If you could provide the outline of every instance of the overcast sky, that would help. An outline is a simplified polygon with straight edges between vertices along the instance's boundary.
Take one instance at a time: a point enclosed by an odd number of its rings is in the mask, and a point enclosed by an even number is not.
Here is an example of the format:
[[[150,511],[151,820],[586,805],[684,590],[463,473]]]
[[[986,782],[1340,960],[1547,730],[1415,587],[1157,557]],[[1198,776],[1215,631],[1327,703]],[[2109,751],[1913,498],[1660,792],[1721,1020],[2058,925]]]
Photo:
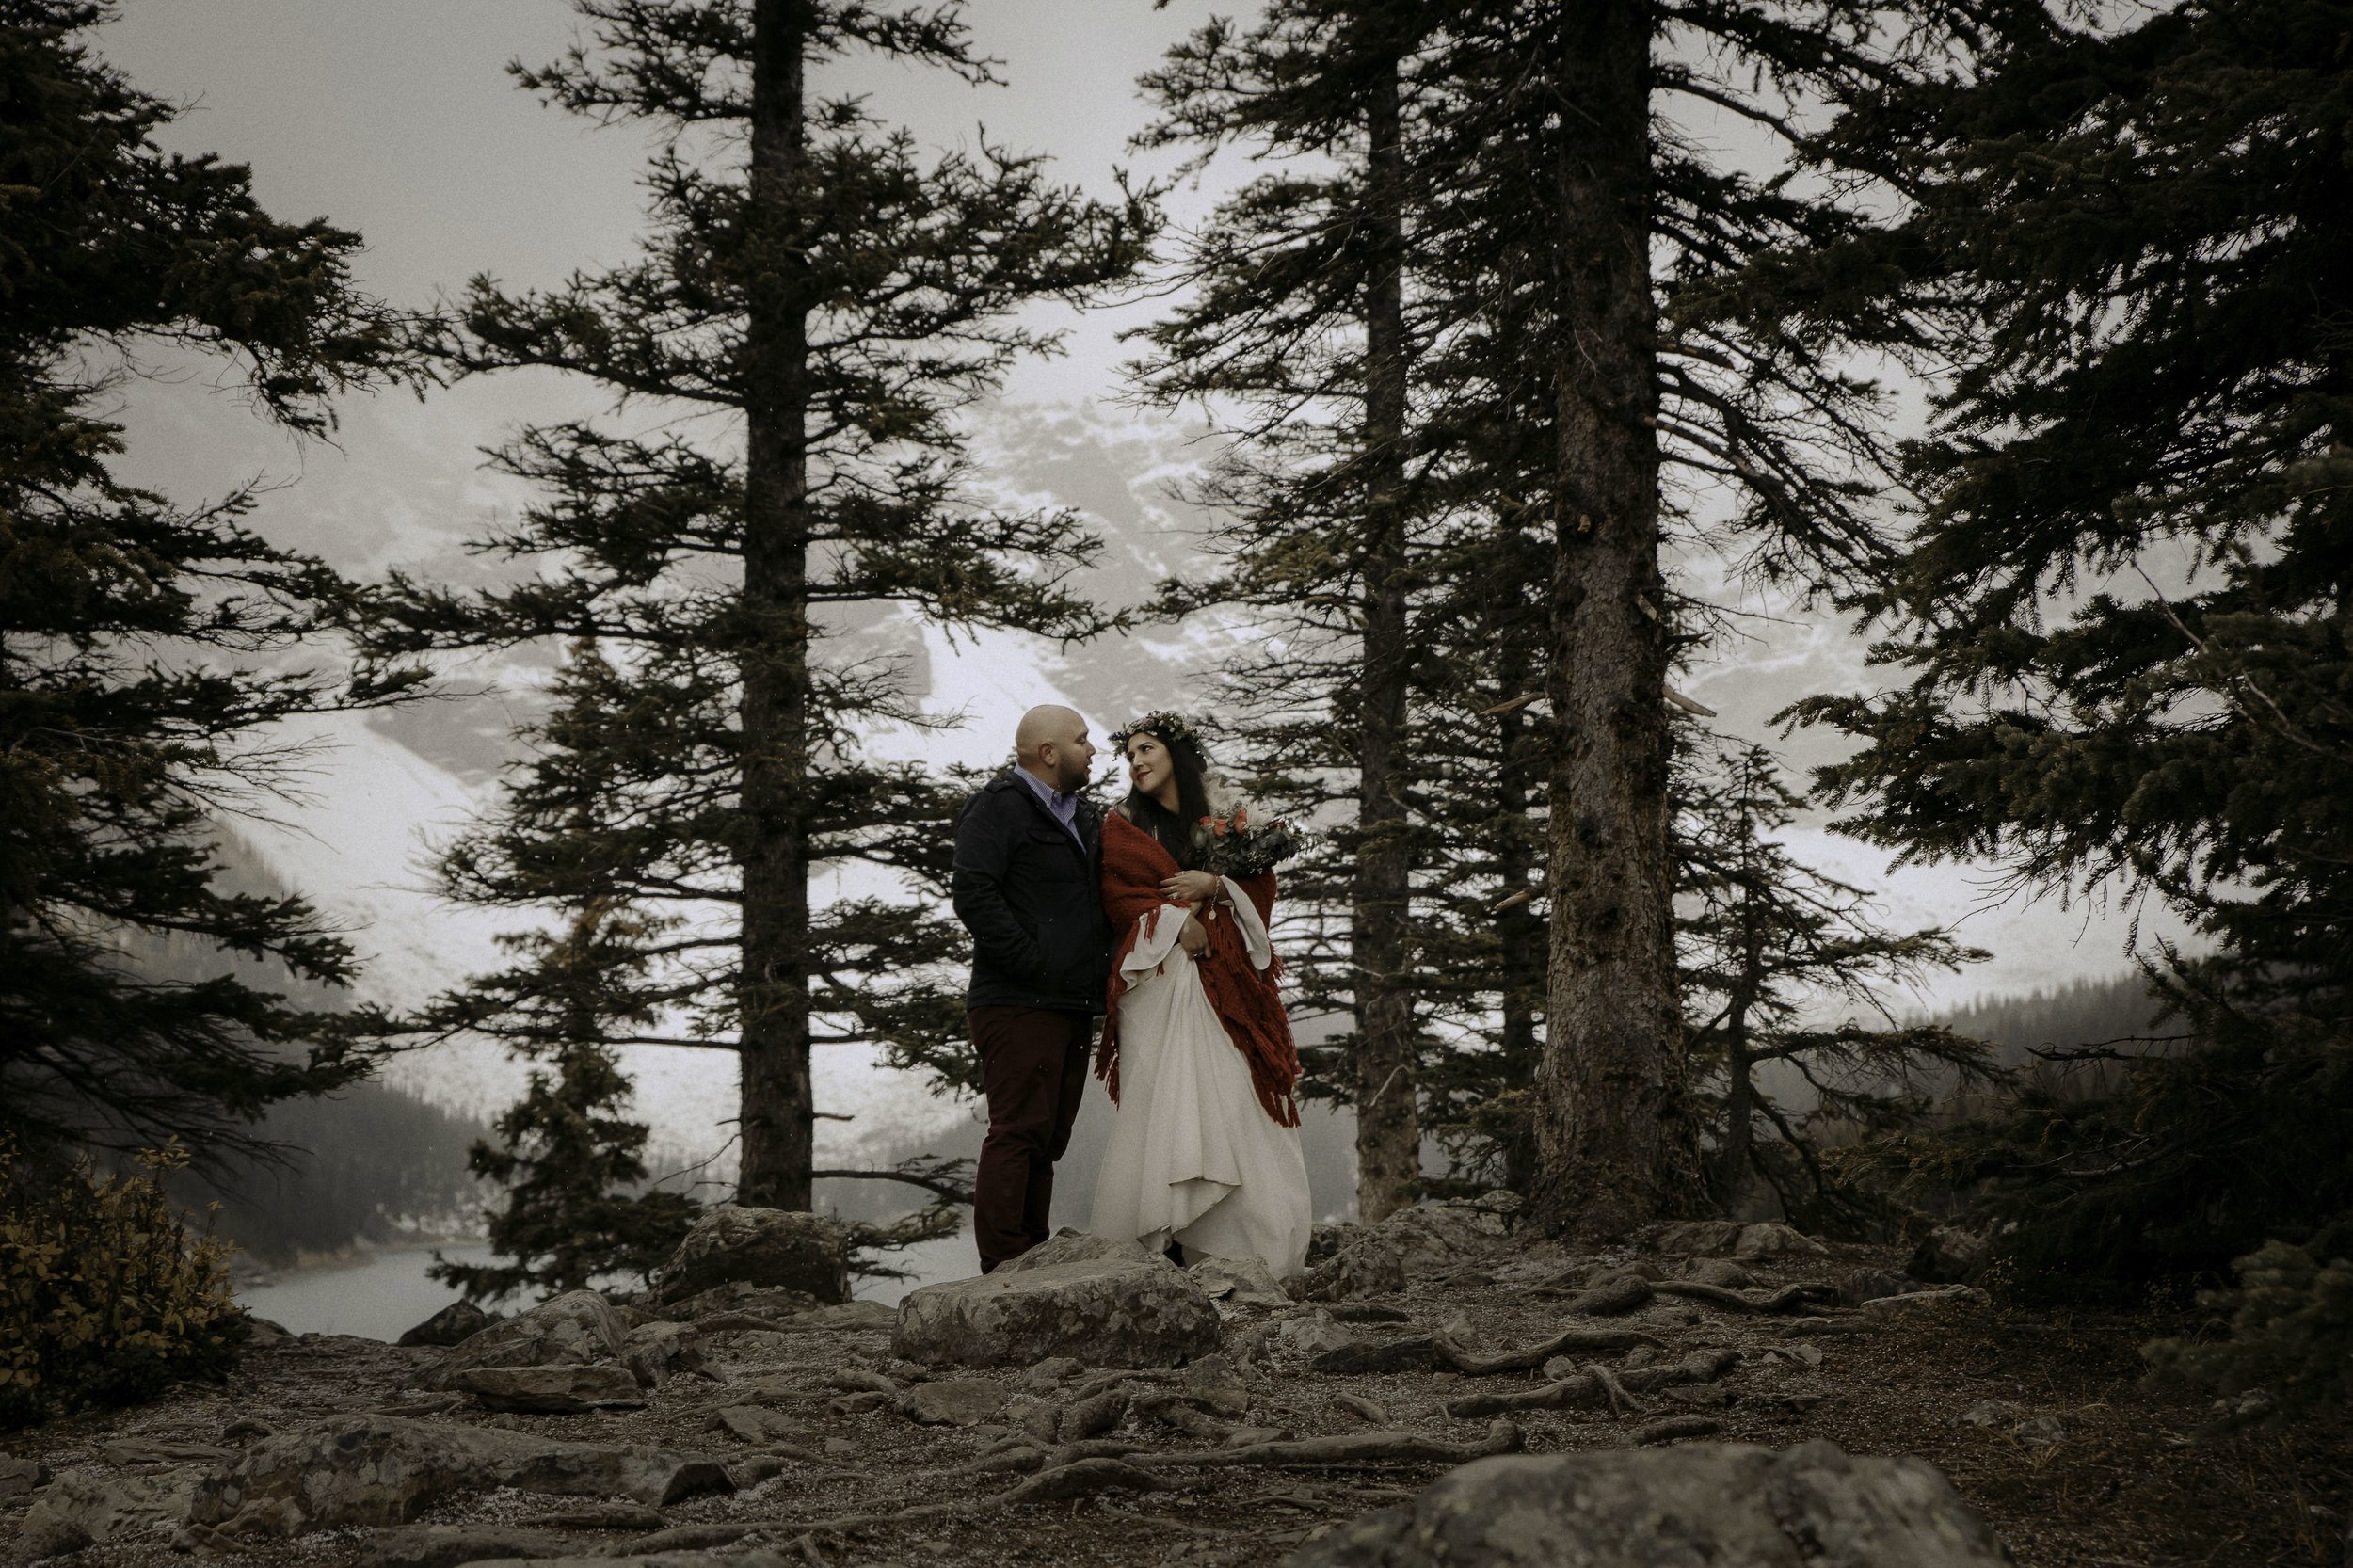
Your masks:
[[[324,216],[365,236],[360,282],[396,303],[422,303],[482,272],[525,287],[626,260],[637,240],[645,131],[595,128],[516,90],[504,66],[553,58],[575,31],[562,0],[129,0],[102,37],[103,51],[143,89],[189,107],[167,143],[250,164],[263,203],[284,219]],[[197,381],[138,391],[132,402],[133,476],[189,500],[265,473],[285,483],[261,514],[266,529],[358,571],[426,562],[459,571],[459,546],[522,498],[481,470],[477,453],[526,420],[596,408],[594,394],[548,376],[506,376],[436,393],[423,404],[393,395],[350,402],[337,446],[293,447]],[[1001,60],[1007,88],[972,89],[938,74],[869,66],[832,72],[825,88],[870,91],[874,110],[937,147],[989,139],[1052,154],[1062,178],[1108,196],[1116,164],[1159,171],[1124,150],[1145,118],[1133,80],[1211,8],[1193,0],[978,0],[967,12],[983,51]],[[1118,333],[1153,309],[1144,299],[1072,321],[1069,355],[1017,367],[983,436],[993,479],[1008,491],[1085,508],[1114,540],[1109,584],[1133,588],[1187,559],[1194,519],[1168,498],[1167,479],[1193,453],[1186,430],[1120,406]],[[1145,704],[1183,703],[1196,688],[1203,646],[1161,634],[1063,659],[1014,638],[954,646],[906,629],[936,701],[972,712],[973,728],[946,753],[971,761],[1001,756],[1011,714],[1028,700],[1064,694],[1088,710],[1100,733]],[[1885,856],[1812,830],[1799,846],[1851,878],[1886,888],[1888,917],[1902,924],[1952,920],[1997,959],[1923,1000],[1943,1000],[2121,968],[2124,926],[2111,913],[1984,903],[1982,869],[1885,873]],[[394,766],[360,760],[324,779],[325,806],[392,832],[412,867],[426,835],[461,808],[504,754],[504,708],[495,698],[380,728],[418,755]],[[1769,714],[1801,695],[1869,681],[1849,632],[1813,616],[1758,620],[1753,639],[1713,651],[1684,683],[1741,737],[1773,739]],[[378,889],[405,879],[380,858],[345,878]],[[1220,188],[1218,180],[1173,198],[1178,219],[1202,210]],[[1800,736],[1785,747],[1801,762],[1828,755],[1826,738]]]

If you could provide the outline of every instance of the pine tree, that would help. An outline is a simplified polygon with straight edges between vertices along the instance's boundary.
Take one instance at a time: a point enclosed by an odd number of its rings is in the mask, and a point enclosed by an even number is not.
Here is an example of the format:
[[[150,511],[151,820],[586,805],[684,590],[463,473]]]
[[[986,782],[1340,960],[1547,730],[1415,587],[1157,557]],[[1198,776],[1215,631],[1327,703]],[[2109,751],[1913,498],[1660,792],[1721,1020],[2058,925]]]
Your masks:
[[[508,939],[535,961],[533,977],[554,976],[559,986],[526,1051],[547,1064],[532,1073],[525,1095],[497,1119],[498,1143],[477,1142],[469,1152],[468,1170],[507,1188],[504,1208],[488,1215],[487,1237],[494,1252],[514,1261],[502,1265],[453,1264],[439,1256],[428,1272],[473,1298],[495,1299],[535,1287],[549,1294],[585,1288],[597,1276],[630,1272],[648,1282],[689,1229],[697,1207],[690,1196],[669,1191],[640,1191],[650,1175],[643,1160],[648,1126],[622,1118],[632,1090],[608,1037],[613,1022],[643,1021],[612,1016],[611,992],[616,979],[642,966],[648,921],[590,900],[559,936]]]
[[[358,964],[332,921],[299,896],[234,891],[223,885],[217,824],[284,783],[285,742],[264,739],[268,726],[395,697],[402,678],[355,685],[305,656],[327,642],[350,588],[319,560],[270,543],[248,526],[256,488],[190,504],[123,482],[124,426],[106,411],[127,385],[172,352],[201,354],[280,429],[316,436],[332,425],[331,396],[401,374],[398,323],[349,281],[358,236],[322,221],[282,224],[259,207],[245,167],[165,153],[154,140],[173,113],[97,58],[88,40],[112,8],[66,0],[5,0],[0,12],[0,1143],[52,1157],[75,1144],[127,1150],[178,1140],[202,1154],[257,1146],[249,1129],[271,1103],[348,1083],[366,1064],[350,1019],[264,989],[243,965],[274,961],[297,982],[348,986]],[[128,950],[168,936],[186,944],[202,972],[163,980],[139,974]]]
[[[1770,1189],[1785,1213],[1809,1232],[1865,1236],[1892,1217],[1879,1194],[1837,1169],[1823,1148],[1829,1134],[1851,1144],[1918,1126],[1958,1088],[1988,1088],[2002,1077],[1990,1047],[1936,1024],[1902,1022],[1889,1007],[1890,989],[1991,957],[1934,927],[1900,933],[1878,925],[1867,893],[1797,861],[1780,840],[1804,803],[1783,780],[1777,760],[1762,747],[1723,748],[1705,736],[1688,736],[1681,744],[1675,802],[1679,959],[1688,1030],[1710,1144],[1709,1177],[1718,1204],[1733,1208],[1753,1182]],[[1779,1105],[1758,1076],[1776,1067],[1814,1102],[1801,1112]]]
[[[2353,194],[2345,100],[2353,8],[2337,0],[2192,3],[2110,31],[2061,29],[2012,48],[1973,83],[1862,103],[1839,137],[1847,156],[1877,158],[1912,196],[1913,280],[1946,316],[1957,373],[1910,465],[1929,508],[1897,576],[1858,606],[1889,621],[1875,657],[1906,683],[1876,695],[1814,701],[1801,711],[1863,744],[1822,779],[1856,809],[1849,827],[1917,858],[1999,856],[2029,886],[2106,886],[2172,909],[2197,928],[2203,952],[2154,952],[2152,978],[2196,1039],[2169,1049],[2118,1052],[2116,1093],[2070,1102],[2039,1096],[1969,1142],[2023,1275],[2051,1287],[2207,1272],[2272,1236],[2298,1243],[2353,1209],[2353,972],[2344,936],[2353,920]]]
[[[1728,488],[1737,507],[1700,539],[1753,571],[1814,591],[1869,574],[1884,551],[1871,503],[1887,460],[1875,387],[1852,367],[1858,350],[1899,355],[1919,345],[1913,320],[1866,287],[1891,264],[1875,219],[1852,182],[1760,180],[1673,132],[1680,107],[1712,104],[1776,140],[1788,160],[1814,153],[1801,124],[1809,105],[1921,70],[1969,34],[1969,9],[1795,3],[1765,5],[1529,2],[1449,8],[1436,74],[1447,83],[1446,136],[1429,156],[1453,172],[1424,243],[1462,297],[1479,303],[1465,328],[1482,347],[1462,374],[1489,380],[1488,405],[1535,409],[1549,460],[1513,499],[1536,509],[1550,533],[1543,738],[1548,813],[1549,974],[1545,1043],[1534,1083],[1538,1213],[1549,1224],[1608,1234],[1703,1201],[1674,955],[1667,675],[1708,627],[1709,610],[1672,592],[1661,552],[1695,528],[1690,482]]]
[[[825,0],[582,0],[591,36],[551,67],[515,70],[522,85],[574,113],[655,126],[651,236],[641,259],[545,294],[516,295],[478,279],[439,346],[456,374],[554,367],[614,391],[654,434],[583,421],[528,430],[495,459],[547,497],[490,549],[542,568],[519,586],[469,597],[406,581],[379,610],[380,654],[586,638],[606,650],[602,696],[515,790],[458,879],[487,902],[530,907],[558,897],[567,860],[585,857],[628,907],[681,918],[648,980],[668,1001],[648,1040],[733,1050],[742,1080],[740,1199],[804,1209],[811,1201],[811,1045],[857,1040],[966,1076],[950,968],[963,942],[934,901],[853,892],[821,904],[811,883],[823,872],[926,885],[943,882],[956,791],[941,776],[864,757],[858,735],[874,724],[923,725],[892,662],[826,654],[824,638],[854,619],[905,611],[951,625],[1002,625],[1068,640],[1105,624],[1064,581],[1096,548],[1074,514],[992,511],[969,496],[959,415],[1016,355],[1051,347],[1053,334],[1007,320],[1025,302],[1077,298],[1129,271],[1148,239],[1148,201],[1110,209],[1048,184],[1038,161],[989,147],[924,163],[908,134],[877,125],[858,100],[821,98],[807,79],[811,62],[859,50],[973,82],[989,79],[952,8],[892,9]]]
[[[1406,0],[1278,0],[1246,31],[1221,18],[1182,42],[1143,85],[1161,112],[1144,145],[1186,145],[1202,163],[1227,146],[1288,162],[1225,202],[1179,260],[1193,296],[1146,332],[1153,350],[1140,369],[1150,394],[1170,405],[1196,399],[1232,424],[1233,446],[1200,497],[1234,520],[1212,543],[1224,568],[1209,582],[1172,585],[1169,608],[1243,604],[1269,625],[1264,653],[1232,669],[1223,697],[1249,752],[1248,769],[1294,802],[1338,808],[1347,817],[1316,861],[1288,878],[1286,905],[1319,928],[1306,956],[1305,1005],[1352,1014],[1354,1028],[1309,1054],[1310,1086],[1354,1106],[1358,1216],[1369,1224],[1411,1200],[1420,1177],[1416,957],[1409,925],[1413,859],[1408,711],[1415,641],[1410,623],[1417,527],[1407,233],[1416,184],[1411,166],[1413,59],[1426,29],[1425,8]],[[1330,172],[1302,172],[1297,161],[1313,153],[1332,161]]]

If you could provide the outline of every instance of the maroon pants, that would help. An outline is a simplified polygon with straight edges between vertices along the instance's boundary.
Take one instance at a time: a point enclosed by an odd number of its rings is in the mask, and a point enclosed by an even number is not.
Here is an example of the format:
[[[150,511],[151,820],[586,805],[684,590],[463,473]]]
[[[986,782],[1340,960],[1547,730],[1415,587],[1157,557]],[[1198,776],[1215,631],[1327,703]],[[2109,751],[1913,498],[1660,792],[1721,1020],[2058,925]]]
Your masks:
[[[1093,1034],[1093,1019],[1084,1014],[1007,1006],[983,1006],[968,1011],[969,1031],[981,1061],[989,1122],[975,1175],[974,1231],[984,1273],[1048,1238],[1055,1162],[1066,1149],[1083,1095]]]

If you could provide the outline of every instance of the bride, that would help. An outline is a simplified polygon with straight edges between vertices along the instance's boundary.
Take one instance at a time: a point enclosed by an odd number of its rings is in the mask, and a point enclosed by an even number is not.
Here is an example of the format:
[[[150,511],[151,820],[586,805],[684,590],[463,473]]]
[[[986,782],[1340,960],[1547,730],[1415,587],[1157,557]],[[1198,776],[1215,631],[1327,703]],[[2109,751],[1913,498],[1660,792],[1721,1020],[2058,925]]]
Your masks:
[[[1102,894],[1118,941],[1096,1069],[1118,1112],[1098,1177],[1092,1231],[1137,1239],[1157,1249],[1175,1242],[1186,1262],[1207,1256],[1260,1259],[1282,1280],[1303,1273],[1312,1215],[1298,1131],[1297,1057],[1276,984],[1280,970],[1267,937],[1276,881],[1272,873],[1239,880],[1199,869],[1209,841],[1210,783],[1198,742],[1180,715],[1156,712],[1113,738],[1130,767],[1132,791],[1105,819]]]

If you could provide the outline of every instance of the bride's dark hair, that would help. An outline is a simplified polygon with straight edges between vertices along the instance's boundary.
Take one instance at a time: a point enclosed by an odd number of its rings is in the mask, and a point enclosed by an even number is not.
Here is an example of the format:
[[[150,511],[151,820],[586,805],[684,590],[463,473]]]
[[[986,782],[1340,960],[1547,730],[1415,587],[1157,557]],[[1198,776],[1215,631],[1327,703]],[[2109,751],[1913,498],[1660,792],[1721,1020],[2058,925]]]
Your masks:
[[[1207,760],[1197,741],[1184,729],[1164,730],[1145,721],[1126,732],[1119,738],[1124,760],[1128,741],[1136,734],[1149,734],[1161,743],[1170,755],[1177,784],[1178,808],[1173,813],[1151,796],[1131,787],[1122,806],[1128,819],[1151,833],[1183,869],[1198,869],[1199,853],[1195,845],[1194,827],[1209,812],[1206,786]]]

